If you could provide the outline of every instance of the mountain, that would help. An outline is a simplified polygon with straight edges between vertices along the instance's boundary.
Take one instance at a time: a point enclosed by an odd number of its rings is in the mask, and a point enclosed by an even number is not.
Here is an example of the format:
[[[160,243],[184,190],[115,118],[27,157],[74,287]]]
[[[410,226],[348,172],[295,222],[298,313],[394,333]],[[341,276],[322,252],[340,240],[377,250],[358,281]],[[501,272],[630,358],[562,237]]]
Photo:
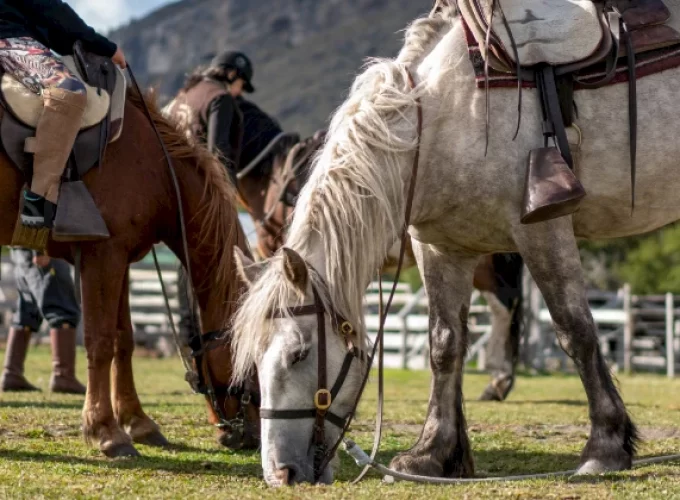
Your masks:
[[[140,83],[158,88],[162,102],[170,99],[182,85],[186,76],[194,67],[208,63],[215,54],[226,49],[241,49],[252,59],[255,70],[254,82],[257,92],[248,97],[281,122],[286,131],[299,131],[304,137],[327,125],[330,114],[343,100],[352,81],[367,57],[394,57],[402,46],[403,30],[411,21],[429,10],[432,1],[407,0],[182,0],[162,8],[111,33],[110,37],[122,46]]]

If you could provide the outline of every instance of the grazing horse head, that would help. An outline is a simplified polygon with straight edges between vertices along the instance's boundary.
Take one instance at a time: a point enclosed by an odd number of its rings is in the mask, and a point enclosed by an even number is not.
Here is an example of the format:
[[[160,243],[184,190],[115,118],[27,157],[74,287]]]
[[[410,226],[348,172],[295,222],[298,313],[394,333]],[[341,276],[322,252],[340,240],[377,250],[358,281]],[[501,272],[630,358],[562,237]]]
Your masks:
[[[268,261],[256,264],[237,253],[237,262],[243,278],[249,285],[248,294],[234,321],[234,372],[237,381],[247,377],[257,368],[262,398],[262,463],[265,480],[272,485],[302,482],[332,482],[334,463],[327,464],[328,455],[340,436],[343,424],[353,411],[366,368],[367,340],[363,316],[363,296],[370,279],[381,266],[389,249],[397,238],[403,222],[404,185],[400,165],[412,162],[417,142],[415,127],[403,125],[404,116],[415,123],[415,98],[402,65],[380,60],[371,66],[356,82],[348,100],[338,111],[331,123],[328,138],[300,195],[288,236],[287,247]],[[319,425],[317,409],[326,416]]]

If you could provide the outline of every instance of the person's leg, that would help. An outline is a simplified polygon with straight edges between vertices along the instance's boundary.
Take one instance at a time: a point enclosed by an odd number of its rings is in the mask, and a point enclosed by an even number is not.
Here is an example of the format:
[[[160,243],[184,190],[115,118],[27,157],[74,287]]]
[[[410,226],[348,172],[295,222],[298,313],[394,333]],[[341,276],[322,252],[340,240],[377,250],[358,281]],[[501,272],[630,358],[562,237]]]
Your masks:
[[[33,252],[29,250],[17,249],[12,249],[10,255],[15,266],[14,270],[18,294],[17,306],[14,314],[11,328],[8,337],[3,370],[0,380],[0,391],[35,391],[40,390],[28,382],[24,375],[24,364],[32,332],[37,331],[42,320],[38,308],[36,300],[31,293],[27,278],[34,272],[32,261]]]
[[[47,47],[30,38],[14,38],[0,40],[0,64],[6,72],[13,76],[34,92],[42,94],[44,102],[44,109],[36,128],[36,136],[27,140],[27,151],[34,153],[33,175],[29,189],[25,190],[20,225],[15,232],[14,245],[33,245],[30,234],[21,235],[20,227],[38,229],[51,227],[59,192],[60,180],[80,127],[83,114],[87,104],[87,98],[85,86]],[[36,248],[43,245],[37,244]]]
[[[60,393],[85,394],[86,388],[75,378],[76,348],[76,328],[80,319],[80,308],[77,303],[75,295],[75,287],[68,263],[57,259],[51,259],[49,265],[43,268],[45,276],[40,289],[34,292],[38,298],[38,302],[42,315],[50,325],[50,335],[53,364],[53,371],[50,383],[50,391]]]

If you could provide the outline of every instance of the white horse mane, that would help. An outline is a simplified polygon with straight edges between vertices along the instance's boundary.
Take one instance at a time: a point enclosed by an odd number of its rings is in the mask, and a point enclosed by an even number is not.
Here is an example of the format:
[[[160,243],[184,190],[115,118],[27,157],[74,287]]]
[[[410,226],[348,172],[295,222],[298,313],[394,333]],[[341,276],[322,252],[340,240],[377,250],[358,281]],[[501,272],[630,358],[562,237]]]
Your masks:
[[[401,166],[405,155],[412,159],[417,142],[415,117],[416,101],[423,90],[411,88],[406,70],[431,47],[442,26],[451,24],[439,17],[418,19],[407,29],[404,47],[396,60],[373,59],[368,62],[364,72],[356,78],[347,100],[341,105],[332,118],[324,147],[315,160],[309,180],[301,192],[286,245],[303,254],[308,253],[312,242],[321,243],[325,253],[327,288],[315,271],[309,275],[324,303],[352,322],[363,347],[367,344],[363,319],[362,299],[369,280],[380,268],[389,248],[394,242],[402,227],[405,187],[410,177],[410,168],[405,173]],[[305,299],[286,278],[276,255],[247,293],[233,323],[233,372],[235,381],[242,381],[249,375],[256,361],[269,344],[272,332],[271,312],[300,304]],[[297,297],[298,304],[290,304],[291,297]]]

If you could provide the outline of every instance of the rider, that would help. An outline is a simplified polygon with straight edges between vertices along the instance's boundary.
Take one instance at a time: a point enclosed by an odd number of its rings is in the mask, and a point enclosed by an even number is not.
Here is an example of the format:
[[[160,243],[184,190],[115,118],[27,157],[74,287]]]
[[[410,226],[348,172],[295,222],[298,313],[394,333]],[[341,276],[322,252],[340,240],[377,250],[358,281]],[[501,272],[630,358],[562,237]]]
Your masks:
[[[51,227],[57,203],[61,177],[78,132],[87,101],[85,86],[51,51],[64,55],[71,55],[75,41],[82,42],[84,50],[102,56],[109,57],[123,69],[126,65],[125,56],[120,48],[85,24],[72,8],[60,0],[0,0],[0,66],[32,91],[43,96],[44,109],[36,128],[37,143],[34,154],[33,173],[30,188],[23,192],[23,206],[20,218],[22,226],[37,229]]]
[[[242,136],[242,117],[235,100],[244,92],[255,92],[252,84],[253,70],[252,64],[246,55],[237,51],[226,51],[216,56],[206,70],[198,69],[188,79],[184,87],[166,109],[168,114],[195,139],[207,145],[209,151],[220,156],[235,185],[236,173],[239,165]]]

